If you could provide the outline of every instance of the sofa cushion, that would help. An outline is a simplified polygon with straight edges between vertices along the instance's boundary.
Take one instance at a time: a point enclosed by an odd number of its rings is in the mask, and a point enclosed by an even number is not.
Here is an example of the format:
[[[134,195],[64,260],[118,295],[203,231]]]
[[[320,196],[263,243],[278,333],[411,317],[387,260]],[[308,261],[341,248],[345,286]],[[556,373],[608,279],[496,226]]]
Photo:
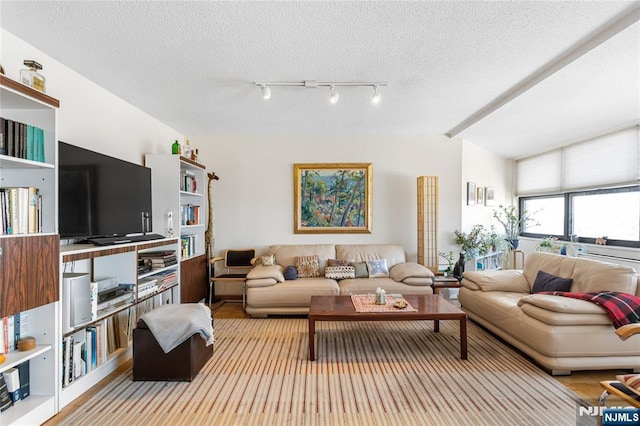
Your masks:
[[[247,290],[247,305],[256,308],[284,308],[309,307],[311,296],[339,295],[340,291],[337,282],[334,280],[321,277],[317,278],[304,278],[276,284],[268,288],[261,288],[249,287]]]
[[[260,265],[256,265],[251,269],[247,275],[247,280],[261,279],[268,278],[272,278],[279,282],[284,282],[285,280],[283,273],[284,269],[282,266],[278,265],[268,266]]]
[[[530,293],[530,287],[521,270],[497,270],[495,271],[465,271],[463,277],[462,284],[467,287],[478,287],[483,291],[503,291],[525,293]]]
[[[369,278],[384,277],[389,277],[389,270],[387,264],[387,259],[378,259],[376,260],[367,260],[366,262],[369,273]]]
[[[296,256],[296,266],[299,278],[307,278],[318,277],[320,276],[319,267],[319,259],[318,255],[313,255],[309,256]]]
[[[403,281],[407,278],[429,278],[434,276],[431,270],[420,264],[409,262],[398,264],[391,267],[389,273],[390,277],[397,281]]]
[[[283,274],[286,281],[287,280],[293,280],[297,279],[298,275],[296,266],[291,265],[286,267]]]
[[[386,259],[389,268],[397,264],[406,262],[406,255],[402,246],[393,244],[352,244],[350,245],[335,245],[336,259],[341,259],[348,260],[352,262],[366,262],[367,260]]]
[[[355,278],[368,278],[369,276],[367,266],[365,262],[350,262],[350,265],[354,267],[355,271]]]
[[[543,271],[539,271],[534,282],[533,287],[531,291],[533,293],[538,293],[548,291],[561,291],[566,292],[570,291],[574,279],[568,278],[563,278],[547,273]]]
[[[325,269],[325,277],[338,280],[343,279],[351,278],[351,279],[355,278],[355,268],[352,266],[327,266]]]
[[[572,276],[574,283],[571,289],[572,292],[597,292],[608,291],[635,294],[637,289],[637,280],[634,269],[630,267],[586,259],[577,258],[575,265],[575,270]]]

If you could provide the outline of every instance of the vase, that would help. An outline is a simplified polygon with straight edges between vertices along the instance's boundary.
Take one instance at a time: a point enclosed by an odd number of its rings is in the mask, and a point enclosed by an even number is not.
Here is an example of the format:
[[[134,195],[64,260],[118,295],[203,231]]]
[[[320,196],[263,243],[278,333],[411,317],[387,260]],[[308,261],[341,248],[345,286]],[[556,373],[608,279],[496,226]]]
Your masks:
[[[510,249],[513,250],[517,249],[519,244],[519,239],[517,238],[513,239],[508,239],[506,240],[509,245]]]
[[[464,271],[465,263],[465,256],[464,252],[460,252],[460,256],[453,269],[453,276],[456,278],[461,279]]]

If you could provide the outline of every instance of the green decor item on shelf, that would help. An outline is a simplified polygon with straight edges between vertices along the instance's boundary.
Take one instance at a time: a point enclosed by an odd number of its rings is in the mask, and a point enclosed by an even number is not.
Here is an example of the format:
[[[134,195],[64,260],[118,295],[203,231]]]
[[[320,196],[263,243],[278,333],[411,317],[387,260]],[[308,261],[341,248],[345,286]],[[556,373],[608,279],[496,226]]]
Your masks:
[[[177,139],[172,145],[172,154],[180,155],[181,153],[181,146],[178,141]]]

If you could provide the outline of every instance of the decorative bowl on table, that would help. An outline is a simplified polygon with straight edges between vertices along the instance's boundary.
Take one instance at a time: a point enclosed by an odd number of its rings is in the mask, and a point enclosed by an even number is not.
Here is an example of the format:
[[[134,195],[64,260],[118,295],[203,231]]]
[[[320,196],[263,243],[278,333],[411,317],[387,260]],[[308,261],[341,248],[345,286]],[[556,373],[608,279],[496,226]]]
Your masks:
[[[406,308],[408,305],[406,301],[402,300],[397,300],[393,305],[395,308],[402,309]]]

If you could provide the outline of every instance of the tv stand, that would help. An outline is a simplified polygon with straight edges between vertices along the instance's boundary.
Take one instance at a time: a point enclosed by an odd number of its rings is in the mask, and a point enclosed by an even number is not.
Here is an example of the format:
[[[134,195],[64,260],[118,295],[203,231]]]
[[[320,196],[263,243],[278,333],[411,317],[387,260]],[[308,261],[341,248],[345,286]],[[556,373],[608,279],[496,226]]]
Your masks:
[[[87,241],[92,244],[98,246],[104,246],[149,241],[161,239],[166,238],[159,234],[140,234],[138,235],[103,237],[89,238]]]

